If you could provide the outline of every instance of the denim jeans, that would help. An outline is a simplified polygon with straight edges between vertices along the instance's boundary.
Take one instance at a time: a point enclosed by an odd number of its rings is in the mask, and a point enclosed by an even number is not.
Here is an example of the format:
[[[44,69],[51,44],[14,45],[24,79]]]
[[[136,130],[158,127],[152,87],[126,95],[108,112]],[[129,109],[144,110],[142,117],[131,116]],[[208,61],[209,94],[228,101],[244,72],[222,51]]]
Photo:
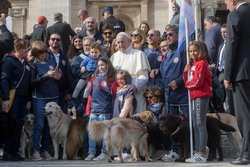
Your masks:
[[[189,115],[189,111],[188,113],[189,109],[188,104],[173,105],[171,103],[168,108],[168,113],[175,115],[184,115],[188,117]]]
[[[40,138],[41,140],[41,145],[43,150],[47,150],[48,152],[49,145],[51,141],[50,130],[49,128],[47,119],[45,115],[44,114],[43,108],[44,108],[47,102],[58,102],[58,100],[57,98],[48,100],[39,99],[37,98],[33,98],[33,111],[35,118],[35,124],[33,132],[33,145],[32,147],[34,151],[39,151],[40,149]],[[41,138],[42,135],[42,140]]]
[[[96,120],[94,121],[99,121],[110,120],[111,116],[111,114],[105,114],[107,115],[101,114],[95,114],[91,113],[90,115],[89,122],[93,121]],[[93,154],[96,154],[96,141],[90,138],[89,139],[89,149],[88,153],[91,154],[89,153]],[[103,140],[101,141],[102,145],[101,153],[107,154],[106,153],[106,146]]]

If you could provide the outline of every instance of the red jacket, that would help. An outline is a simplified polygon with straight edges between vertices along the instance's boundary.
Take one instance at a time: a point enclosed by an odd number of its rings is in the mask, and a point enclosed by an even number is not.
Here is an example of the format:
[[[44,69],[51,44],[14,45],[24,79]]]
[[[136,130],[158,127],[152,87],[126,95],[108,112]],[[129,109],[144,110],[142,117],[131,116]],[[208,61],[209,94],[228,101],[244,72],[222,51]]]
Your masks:
[[[183,77],[185,85],[186,88],[190,90],[190,95],[192,100],[193,99],[204,97],[211,97],[212,95],[212,78],[210,69],[208,68],[208,64],[206,60],[205,59],[201,59],[201,60],[194,61],[193,65],[191,66],[190,75],[190,79],[188,82],[188,72],[183,72]]]

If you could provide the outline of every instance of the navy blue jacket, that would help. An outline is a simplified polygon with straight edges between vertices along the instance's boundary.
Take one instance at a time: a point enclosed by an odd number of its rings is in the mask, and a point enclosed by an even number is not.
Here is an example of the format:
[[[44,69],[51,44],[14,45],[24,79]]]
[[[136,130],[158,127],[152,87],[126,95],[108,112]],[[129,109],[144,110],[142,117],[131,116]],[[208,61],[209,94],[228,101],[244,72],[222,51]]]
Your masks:
[[[93,37],[96,42],[100,44],[102,44],[104,39],[103,38],[101,33],[96,29],[95,33]],[[81,35],[84,37],[88,36],[87,35],[86,31],[84,31]]]
[[[51,65],[45,62],[45,63],[34,62],[31,66],[32,67],[31,78],[31,84],[33,89],[32,93],[32,97],[34,98],[45,99],[53,99],[59,97],[59,92],[58,85],[55,79],[48,76],[47,72],[50,70],[54,70],[54,69],[53,65]]]
[[[29,97],[31,92],[30,80],[31,72],[31,68],[27,61],[20,62],[17,58],[11,55],[6,55],[2,61],[1,65],[1,83],[2,99],[4,100],[8,100],[9,98],[9,90],[15,88],[16,86],[19,82],[22,76],[23,72],[25,70],[23,78],[20,83],[18,87],[17,89],[16,87],[16,96]]]
[[[185,52],[183,52],[179,54],[177,53],[178,41],[176,44],[170,47],[170,52],[167,53],[162,63],[161,64],[160,70],[162,79],[164,84],[165,98],[166,103],[171,104],[187,104],[188,102],[188,95],[187,90],[185,87],[182,74],[185,66],[186,64],[186,56]],[[175,80],[177,84],[178,88],[174,90],[173,90],[169,87],[169,83],[174,80]]]
[[[62,70],[62,75],[61,79],[57,81],[59,89],[60,92],[64,92],[71,93],[71,89],[70,88],[72,80],[70,67],[69,62],[66,56],[61,52],[60,51],[60,56],[58,68]],[[50,50],[48,50],[48,54],[47,63],[53,65],[54,69],[57,65],[56,60],[53,54]]]
[[[221,26],[218,24],[217,24],[209,30],[208,31],[206,34],[204,42],[206,44],[208,51],[208,55],[210,59],[213,62],[211,63],[217,64],[217,57],[219,46],[223,43],[223,39],[221,35]]]
[[[112,114],[112,92],[111,88],[112,84],[110,84],[106,77],[96,77],[92,84],[91,97],[92,95],[91,108],[91,113],[102,114]]]
[[[146,55],[150,65],[151,69],[159,69],[160,67],[161,62],[159,60],[159,55],[161,58],[162,53],[161,53],[160,49],[158,49],[154,50],[150,48],[146,48],[145,47],[144,52]]]

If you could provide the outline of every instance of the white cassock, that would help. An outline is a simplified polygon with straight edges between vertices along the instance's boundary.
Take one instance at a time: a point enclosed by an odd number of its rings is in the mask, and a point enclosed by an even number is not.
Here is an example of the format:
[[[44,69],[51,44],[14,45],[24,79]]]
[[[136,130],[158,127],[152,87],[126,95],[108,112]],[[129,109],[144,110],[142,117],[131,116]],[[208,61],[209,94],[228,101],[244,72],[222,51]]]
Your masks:
[[[118,71],[119,69],[128,71],[132,77],[132,82],[136,87],[138,91],[136,93],[135,91],[135,96],[137,103],[136,109],[135,111],[136,113],[144,111],[146,108],[146,104],[145,100],[143,96],[144,91],[146,88],[146,84],[149,79],[148,77],[148,73],[150,70],[150,66],[148,60],[146,56],[142,51],[135,49],[134,50],[131,46],[124,52],[118,51],[112,55],[110,59],[114,67],[115,67]]]

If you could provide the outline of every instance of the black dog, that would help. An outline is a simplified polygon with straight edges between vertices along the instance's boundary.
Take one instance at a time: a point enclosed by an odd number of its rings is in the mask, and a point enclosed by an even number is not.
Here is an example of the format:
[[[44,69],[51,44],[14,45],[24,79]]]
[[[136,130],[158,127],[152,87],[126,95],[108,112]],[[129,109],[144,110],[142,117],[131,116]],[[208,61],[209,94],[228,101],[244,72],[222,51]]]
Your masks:
[[[159,122],[155,123],[150,122],[146,122],[141,119],[139,115],[133,115],[132,118],[133,119],[146,126],[148,131],[148,145],[152,145],[157,150],[170,150],[171,146],[171,142],[170,137],[168,134],[164,134],[160,129],[159,124]]]
[[[160,117],[160,128],[163,132],[164,133],[170,135],[171,139],[177,143],[180,158],[175,161],[181,162],[184,162],[189,156],[190,152],[189,151],[190,139],[189,134],[189,130],[188,119],[184,117],[175,115],[167,114],[165,114]],[[217,119],[209,117],[207,117],[207,128],[208,138],[207,145],[209,149],[209,155],[207,160],[212,161],[215,157],[216,159],[216,148],[218,151],[219,157],[218,161],[222,161],[223,159],[223,155],[220,140],[220,129],[232,132],[236,130],[232,127],[228,125],[224,124]]]

